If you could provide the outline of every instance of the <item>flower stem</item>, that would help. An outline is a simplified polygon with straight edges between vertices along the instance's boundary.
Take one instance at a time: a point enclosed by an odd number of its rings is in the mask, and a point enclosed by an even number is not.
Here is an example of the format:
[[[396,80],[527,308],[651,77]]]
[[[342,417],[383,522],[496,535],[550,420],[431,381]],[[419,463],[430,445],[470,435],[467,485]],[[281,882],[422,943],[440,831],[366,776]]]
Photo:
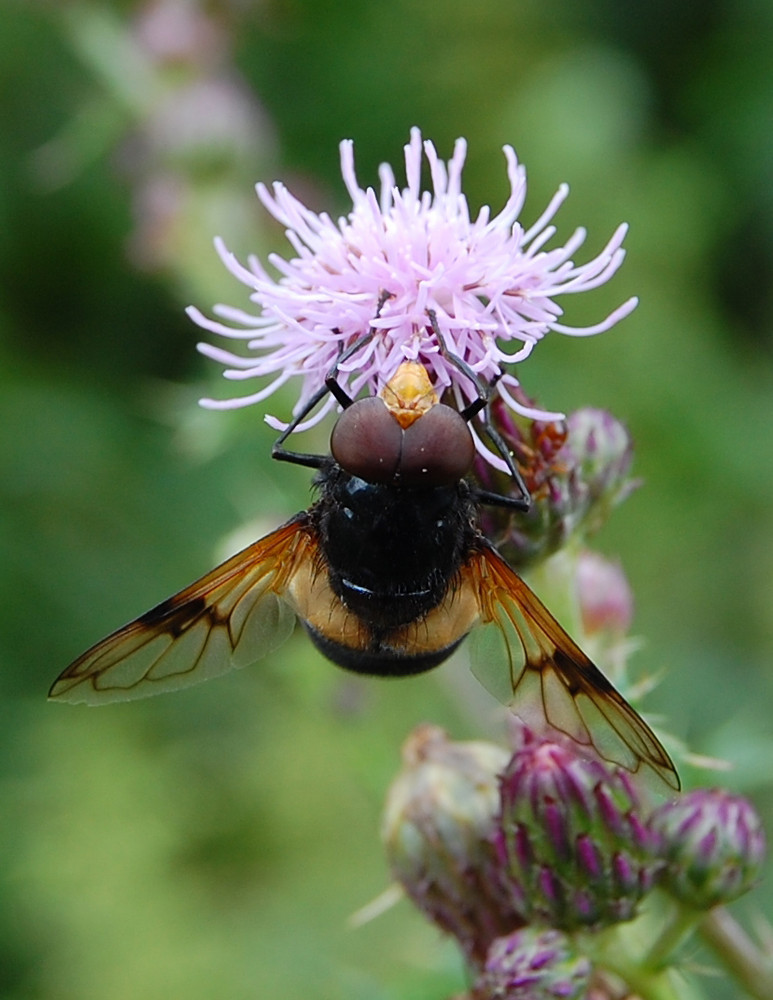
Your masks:
[[[700,923],[700,932],[703,938],[747,992],[758,1000],[773,1000],[773,963],[761,951],[731,914],[724,907],[717,907],[705,914]]]
[[[702,914],[688,907],[680,906],[674,908],[670,918],[646,955],[645,962],[646,967],[656,972],[666,967],[676,951],[689,935],[701,918]]]
[[[656,973],[649,972],[634,962],[623,960],[609,960],[604,963],[604,967],[624,981],[634,994],[642,1000],[686,1000],[685,983],[675,981],[674,970],[666,969]]]
[[[613,933],[589,935],[584,941],[585,951],[598,967],[605,969],[623,981],[633,994],[642,1000],[699,1000],[700,994],[672,968],[656,968],[649,964],[649,960],[643,961],[640,956],[633,954],[625,935],[619,934],[619,928],[615,928]]]

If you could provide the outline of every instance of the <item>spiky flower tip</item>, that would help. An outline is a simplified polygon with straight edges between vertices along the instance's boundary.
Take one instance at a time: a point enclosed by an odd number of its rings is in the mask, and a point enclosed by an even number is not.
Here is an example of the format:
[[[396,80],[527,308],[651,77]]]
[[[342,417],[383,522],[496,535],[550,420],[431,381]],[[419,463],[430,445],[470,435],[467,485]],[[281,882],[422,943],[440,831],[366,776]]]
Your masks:
[[[473,1000],[580,1000],[586,996],[590,983],[592,968],[588,959],[578,954],[571,940],[559,931],[526,927],[494,941],[489,950],[484,968],[476,982],[472,994]]]
[[[501,778],[501,812],[497,843],[502,863],[506,868],[515,905],[529,921],[569,931],[581,928],[597,928],[633,918],[641,898],[650,890],[659,863],[654,854],[655,839],[641,818],[641,802],[627,774],[619,768],[607,767],[598,760],[580,756],[570,744],[542,741],[527,734],[523,746],[516,751]]]
[[[759,877],[765,854],[765,837],[759,815],[747,799],[720,789],[696,789],[660,807],[652,816],[650,826],[660,841],[660,852],[668,864],[659,877],[662,883],[678,900],[699,909],[705,909],[734,900],[752,887]]]
[[[403,747],[404,768],[389,790],[382,831],[382,835],[391,870],[415,904],[444,931],[455,936],[471,964],[481,965],[491,941],[521,924],[498,880],[496,854],[491,841],[499,803],[497,775],[508,761],[505,749],[485,742],[453,743],[440,728],[427,725],[418,728],[408,739]]]
[[[563,246],[545,249],[556,233],[552,220],[569,191],[563,184],[535,223],[526,229],[518,220],[526,195],[526,174],[511,146],[504,147],[511,196],[497,215],[484,205],[474,219],[461,185],[467,144],[460,138],[448,163],[441,161],[433,145],[414,128],[405,151],[406,187],[399,188],[390,165],[380,166],[380,192],[361,188],[355,173],[352,141],[341,142],[341,168],[353,208],[339,220],[309,210],[280,183],[256,188],[265,207],[284,227],[296,256],[286,259],[274,254],[267,258],[280,277],[274,278],[255,257],[244,267],[219,239],[215,245],[225,265],[249,290],[256,314],[226,305],[215,306],[213,320],[192,307],[188,313],[203,328],[219,336],[244,342],[247,351],[240,354],[202,343],[199,350],[225,366],[225,378],[241,382],[265,376],[273,380],[255,392],[225,401],[201,400],[209,408],[232,408],[262,401],[293,376],[303,382],[294,413],[300,414],[344,351],[361,342],[340,366],[339,381],[354,396],[362,389],[378,392],[404,360],[418,360],[427,368],[438,392],[450,388],[459,405],[478,397],[478,390],[450,355],[459,356],[484,384],[499,376],[506,365],[523,361],[549,331],[586,336],[607,330],[636,307],[632,297],[593,327],[575,328],[562,324],[558,297],[592,289],[611,279],[623,261],[626,225],[620,225],[597,257],[577,266],[571,258],[585,240],[585,229],[577,229]],[[545,419],[555,416],[526,404],[517,397],[518,380],[508,371],[497,384],[498,397],[518,414]],[[299,430],[321,419],[335,404],[331,397]],[[422,190],[422,152],[429,168],[430,190]],[[494,466],[506,471],[505,463],[477,443]],[[285,426],[271,417],[272,427]],[[372,329],[372,339],[361,339]]]
[[[516,568],[523,568],[546,558],[575,538],[585,539],[599,529],[608,518],[613,508],[623,501],[637,485],[630,475],[633,453],[631,438],[626,427],[605,410],[585,407],[571,413],[565,421],[526,423],[517,419],[498,400],[491,407],[491,421],[513,452],[533,499],[531,510],[515,520],[501,509],[490,508],[483,512],[482,528]],[[485,487],[501,492],[512,491],[512,484],[479,459],[476,464],[476,476]]]

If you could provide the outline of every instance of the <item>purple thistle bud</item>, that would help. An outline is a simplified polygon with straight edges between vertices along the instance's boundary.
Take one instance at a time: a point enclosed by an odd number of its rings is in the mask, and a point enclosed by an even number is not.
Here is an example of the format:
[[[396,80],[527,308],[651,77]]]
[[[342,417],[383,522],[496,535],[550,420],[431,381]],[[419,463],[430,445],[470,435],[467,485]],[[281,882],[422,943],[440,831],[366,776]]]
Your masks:
[[[527,736],[527,742],[513,755],[500,780],[501,810],[497,843],[502,867],[515,901],[525,920],[568,930],[599,927],[634,917],[639,900],[650,888],[657,863],[653,849],[655,840],[636,813],[641,807],[632,784],[623,772],[577,754],[572,745],[537,741]]]
[[[404,768],[389,790],[382,829],[382,836],[392,873],[418,907],[443,930],[455,936],[471,964],[481,965],[491,940],[518,927],[522,923],[498,876],[496,852],[492,842],[499,802],[497,775],[507,762],[507,751],[495,745],[483,742],[453,743],[440,728],[425,724],[413,732],[403,747]]]
[[[571,940],[559,931],[526,927],[494,941],[489,950],[484,967],[472,991],[473,1000],[580,1000],[587,995],[592,969],[590,961],[577,953]]]
[[[611,561],[595,552],[585,549],[579,553],[577,568],[577,587],[583,630],[586,635],[602,634],[617,637],[624,635],[630,627],[633,616],[633,596],[626,577],[619,563]]]
[[[651,817],[650,827],[660,841],[660,852],[667,865],[660,875],[660,882],[679,900],[698,909],[706,909],[735,899],[750,889],[758,879],[765,854],[765,839],[759,815],[747,799],[720,789],[696,789],[660,807]]]
[[[636,484],[630,477],[632,443],[626,427],[604,410],[584,408],[571,413],[565,422],[519,424],[499,400],[491,406],[491,420],[515,455],[533,499],[531,510],[514,521],[508,513],[491,507],[483,512],[481,523],[483,530],[517,569],[542,560],[561,548],[573,537],[588,538],[607,520],[613,508],[629,495]],[[476,475],[485,487],[502,493],[512,489],[512,482],[479,460],[475,468]]]
[[[511,146],[504,150],[511,195],[497,215],[486,205],[473,217],[461,186],[467,143],[457,139],[451,159],[443,163],[433,145],[415,128],[405,149],[406,187],[399,187],[389,164],[380,166],[380,191],[362,188],[356,176],[352,141],[341,143],[341,173],[353,203],[349,213],[337,219],[310,211],[280,183],[256,188],[265,208],[283,225],[294,253],[289,259],[269,255],[274,275],[255,257],[242,266],[219,240],[216,245],[224,264],[248,289],[256,314],[226,305],[215,306],[215,320],[192,308],[188,314],[203,328],[230,341],[243,341],[244,351],[235,353],[204,343],[200,351],[225,366],[224,377],[239,383],[263,376],[270,381],[256,391],[225,401],[202,400],[204,406],[227,409],[261,401],[292,377],[302,380],[296,415],[320,387],[341,353],[373,329],[376,335],[356,351],[339,371],[339,381],[353,394],[379,391],[406,359],[425,365],[438,392],[449,389],[460,408],[479,395],[475,386],[449,357],[455,353],[486,383],[500,377],[495,394],[511,410],[532,418],[555,419],[556,415],[524,404],[511,366],[526,359],[536,344],[551,331],[586,336],[607,330],[636,307],[636,298],[629,299],[595,326],[578,329],[562,324],[558,297],[596,288],[611,278],[623,262],[626,225],[619,225],[602,251],[587,263],[574,264],[573,256],[585,239],[585,230],[577,229],[564,245],[546,249],[556,231],[551,221],[569,191],[564,184],[535,223],[527,227],[518,222],[526,191],[526,174]],[[478,439],[478,451],[495,467],[506,472],[506,464]],[[310,426],[336,405],[332,397],[304,426]],[[430,171],[430,190],[422,190],[423,159]]]

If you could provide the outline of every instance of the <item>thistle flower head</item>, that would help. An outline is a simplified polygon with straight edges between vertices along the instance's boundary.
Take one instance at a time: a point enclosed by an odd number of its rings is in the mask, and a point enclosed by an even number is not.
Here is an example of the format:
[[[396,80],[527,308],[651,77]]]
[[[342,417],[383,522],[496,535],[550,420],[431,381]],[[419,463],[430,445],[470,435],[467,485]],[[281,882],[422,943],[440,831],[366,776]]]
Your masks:
[[[516,419],[498,399],[491,408],[491,421],[513,452],[532,495],[532,508],[514,522],[509,513],[493,508],[482,511],[481,528],[514,567],[522,568],[546,558],[565,545],[573,537],[584,539],[599,529],[616,505],[623,501],[637,485],[630,475],[633,453],[632,442],[627,428],[607,411],[589,407],[576,410],[565,420],[546,423],[541,421],[526,424]],[[505,477],[478,458],[475,469],[476,477],[485,487],[501,493],[511,492],[512,486]]]
[[[657,864],[654,855],[654,838],[641,819],[639,799],[626,773],[577,754],[570,745],[537,740],[527,734],[523,746],[515,753],[501,778],[501,812],[498,846],[518,908],[530,923],[540,923],[564,930],[601,927],[633,917],[639,901],[651,886]]]
[[[661,874],[661,881],[670,892],[683,902],[700,909],[708,909],[716,905],[730,902],[750,889],[759,876],[765,853],[765,839],[759,815],[747,799],[720,789],[696,789],[660,807],[652,816],[650,826],[660,841],[660,852],[668,864]]]
[[[557,297],[595,288],[610,279],[623,261],[626,226],[621,224],[598,255],[578,266],[571,259],[586,237],[584,229],[577,229],[563,246],[545,250],[556,231],[552,219],[569,191],[563,184],[536,222],[527,229],[518,220],[526,194],[526,175],[511,146],[504,149],[511,192],[506,204],[496,216],[486,205],[473,217],[460,183],[467,145],[459,138],[450,161],[443,163],[431,142],[422,142],[420,131],[414,128],[405,151],[406,186],[400,189],[389,164],[380,166],[380,192],[361,188],[355,173],[352,141],[341,143],[342,175],[353,204],[348,214],[336,220],[308,209],[280,183],[257,188],[260,199],[271,214],[284,225],[295,255],[288,260],[273,254],[268,259],[280,276],[275,279],[255,257],[243,267],[219,240],[216,245],[225,265],[248,289],[257,314],[224,305],[215,307],[216,321],[191,308],[190,315],[200,326],[222,337],[244,341],[247,353],[239,354],[206,344],[199,350],[225,366],[225,377],[239,382],[267,375],[273,379],[256,392],[226,401],[202,400],[204,406],[226,409],[261,401],[295,376],[303,382],[294,414],[301,412],[345,349],[363,341],[341,365],[338,379],[354,397],[362,388],[377,393],[404,360],[417,360],[426,366],[439,393],[450,388],[459,405],[478,397],[478,390],[449,355],[457,355],[485,383],[501,375],[503,365],[523,361],[549,330],[583,336],[607,330],[637,305],[631,298],[595,326],[575,328],[562,324]],[[547,418],[551,415],[526,405],[516,397],[517,379],[508,371],[496,386],[500,398],[518,413]],[[429,169],[432,190],[421,189],[422,151]],[[335,404],[332,399],[298,429],[310,426]],[[491,463],[504,470],[502,459],[491,455]],[[373,338],[361,340],[372,329]]]
[[[419,727],[406,742],[403,749],[404,767],[389,791],[382,829],[382,835],[391,871],[417,906],[436,924],[457,939],[469,961],[479,966],[491,941],[521,925],[498,881],[492,837],[499,803],[497,775],[507,762],[506,750],[485,742],[453,743],[440,728],[428,725]]]
[[[578,954],[571,940],[559,931],[526,927],[494,941],[489,949],[484,968],[477,980],[472,995],[475,1000],[582,1000],[587,994],[592,970],[590,960]]]

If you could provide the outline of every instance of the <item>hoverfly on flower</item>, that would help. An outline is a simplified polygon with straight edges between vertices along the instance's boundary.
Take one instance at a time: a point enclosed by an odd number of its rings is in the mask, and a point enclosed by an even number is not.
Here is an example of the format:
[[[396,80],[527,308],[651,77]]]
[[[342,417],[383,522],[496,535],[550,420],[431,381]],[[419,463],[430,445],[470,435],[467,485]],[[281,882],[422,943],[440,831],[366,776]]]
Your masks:
[[[490,221],[487,209],[472,223],[460,187],[463,146],[446,168],[426,143],[436,197],[419,193],[420,139],[416,131],[405,153],[409,187],[400,193],[385,167],[381,200],[355,186],[349,145],[343,148],[344,174],[354,201],[354,211],[336,227],[327,216],[315,216],[279,188],[271,206],[288,227],[299,258],[277,265],[284,277],[273,283],[256,262],[238,276],[251,282],[263,315],[259,320],[223,307],[219,313],[242,325],[256,321],[247,338],[265,353],[261,362],[242,358],[231,378],[281,371],[273,385],[236,405],[264,398],[279,382],[298,374],[305,382],[296,413],[275,444],[274,457],[315,469],[316,503],[193,584],[88,650],[57,679],[50,693],[54,699],[95,704],[174,690],[253,662],[287,639],[298,618],[321,653],[341,667],[364,674],[399,677],[421,673],[443,663],[471,631],[477,634],[478,671],[494,675],[515,715],[563,734],[578,745],[633,772],[649,768],[674,788],[679,784],[671,759],[647,725],[575,643],[479,530],[477,517],[482,504],[528,510],[529,497],[518,467],[486,415],[492,392],[520,408],[506,387],[518,384],[501,365],[527,353],[548,329],[561,329],[551,294],[594,286],[609,277],[621,262],[621,229],[601,257],[578,269],[567,258],[583,239],[577,233],[561,251],[540,250],[553,231],[545,223],[556,209],[559,196],[527,234],[514,222],[523,200],[523,171],[508,153],[513,194],[501,216]],[[314,423],[337,402],[342,410],[332,431],[329,455],[300,454],[284,448],[289,435]],[[502,495],[479,488],[469,478],[477,451],[511,474],[520,495]],[[516,338],[523,346],[514,355],[502,351],[497,342]],[[630,301],[601,325],[604,329],[636,304]],[[235,356],[208,348],[207,353],[236,365]],[[197,315],[203,326],[234,333]]]

